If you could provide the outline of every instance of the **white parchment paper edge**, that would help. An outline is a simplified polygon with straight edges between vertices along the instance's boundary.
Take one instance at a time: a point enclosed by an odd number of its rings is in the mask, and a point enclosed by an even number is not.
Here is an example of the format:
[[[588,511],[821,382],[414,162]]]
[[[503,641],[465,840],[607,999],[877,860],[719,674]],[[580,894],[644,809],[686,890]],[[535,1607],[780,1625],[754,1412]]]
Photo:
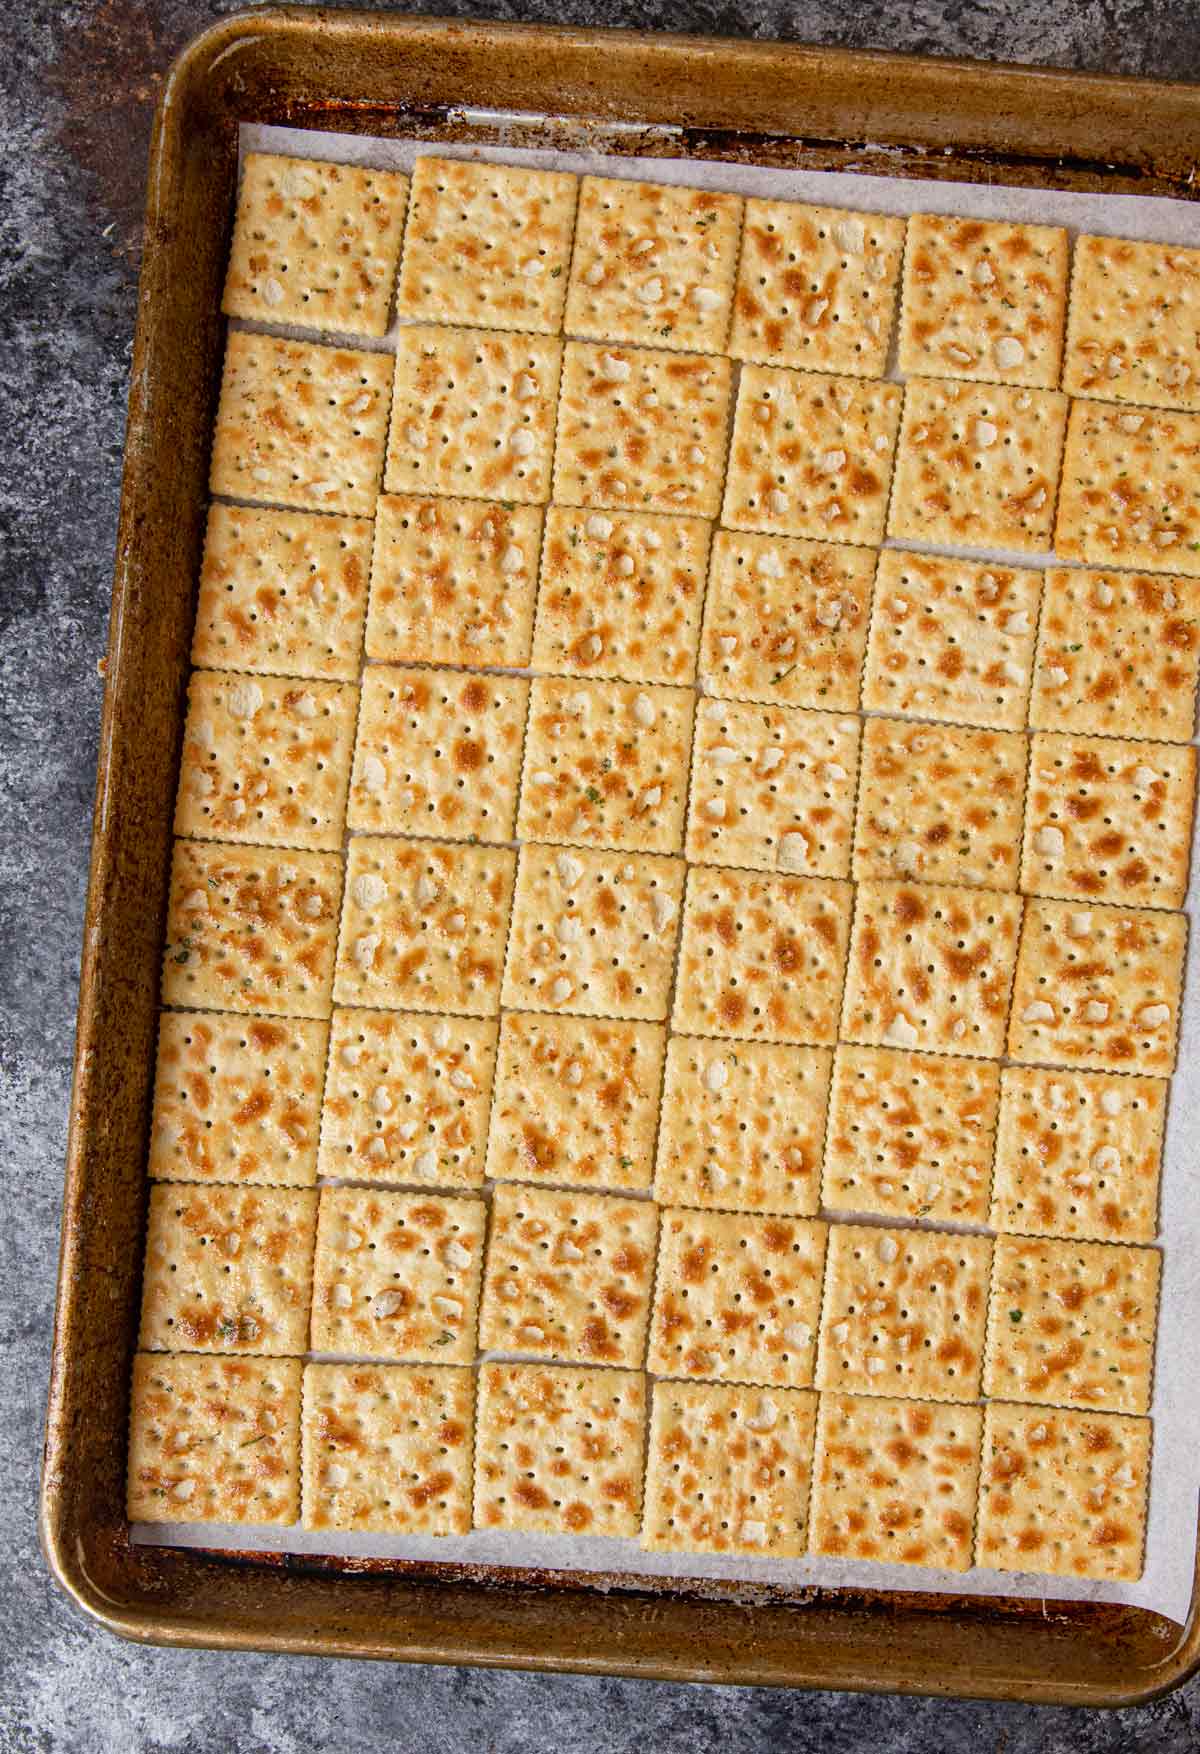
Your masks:
[[[634,1541],[477,1531],[462,1537],[360,1535],[207,1524],[133,1525],[133,1540],[151,1544],[334,1555],[667,1577],[736,1580],[797,1589],[819,1586],[1124,1603],[1156,1611],[1181,1624],[1187,1619],[1193,1584],[1200,1499],[1200,1397],[1195,1390],[1200,1303],[1200,955],[1192,953],[1186,974],[1178,1068],[1170,1091],[1159,1237],[1164,1259],[1153,1404],[1154,1440],[1145,1566],[1138,1582],[1116,1585],[979,1569],[966,1572],[826,1559],[771,1560],[732,1556],[644,1553]],[[1055,224],[1080,230],[1200,246],[1200,206],[1177,200],[919,180],[844,172],[808,172],[676,159],[612,157],[594,148],[572,152],[507,148],[502,144],[505,116],[480,112],[492,143],[447,145],[244,125],[239,148],[409,170],[416,157],[430,152],[695,186],[901,215],[927,211]],[[1200,888],[1194,843],[1187,911],[1193,919]],[[867,149],[863,161],[887,162],[886,148]]]

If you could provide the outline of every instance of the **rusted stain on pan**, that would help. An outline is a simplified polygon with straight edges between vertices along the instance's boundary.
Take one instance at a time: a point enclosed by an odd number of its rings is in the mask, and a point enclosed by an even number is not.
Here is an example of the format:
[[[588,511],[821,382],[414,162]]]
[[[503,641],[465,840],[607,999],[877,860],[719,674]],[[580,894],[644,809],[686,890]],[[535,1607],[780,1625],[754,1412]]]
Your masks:
[[[892,143],[874,168],[922,175],[987,173],[996,180],[1167,194],[1190,190],[1185,144],[1200,138],[1200,91],[1182,87],[770,45],[478,24],[297,8],[226,20],[195,41],[162,86],[153,139],[87,914],[41,1514],[42,1541],[54,1575],[79,1605],[128,1638],[167,1643],[759,1683],[1114,1705],[1174,1686],[1200,1664],[1200,1623],[1181,1629],[1147,1612],[1072,1604],[806,1590],[788,1593],[769,1586],[133,1546],[124,1514],[125,1433],[145,1208],[144,1161],[171,818],[222,335],[219,304],[234,192],[238,120],[448,140],[490,137],[465,119],[464,108],[505,111],[504,140],[776,163],[865,168],[863,140]],[[70,107],[66,138],[131,247],[143,178],[135,130],[160,80],[163,18],[153,0],[99,12],[114,36],[65,51],[58,76]],[[560,115],[537,115],[550,91]]]

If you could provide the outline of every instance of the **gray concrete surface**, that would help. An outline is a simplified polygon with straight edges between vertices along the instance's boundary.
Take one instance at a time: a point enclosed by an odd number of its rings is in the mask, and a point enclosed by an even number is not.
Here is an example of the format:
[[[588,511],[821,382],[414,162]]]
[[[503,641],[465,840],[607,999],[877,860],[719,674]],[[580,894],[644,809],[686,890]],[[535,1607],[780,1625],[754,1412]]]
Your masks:
[[[126,1648],[75,1616],[49,1585],[36,1545],[34,1512],[57,1243],[58,1212],[100,693],[95,662],[104,649],[135,286],[141,150],[157,85],[173,51],[195,30],[229,9],[218,0],[10,0],[0,13],[0,1156],[5,1211],[0,1226],[0,1753],[255,1750],[278,1754],[330,1749],[555,1754],[743,1749],[1054,1754],[1139,1750],[1181,1754],[1200,1747],[1200,1685],[1142,1711],[1116,1715],[631,1683],[185,1654]],[[661,0],[434,0],[430,10],[713,31],[1019,60],[1187,78],[1200,66],[1200,11],[1187,0],[1064,0],[1050,8],[1031,0],[691,0],[684,6]]]

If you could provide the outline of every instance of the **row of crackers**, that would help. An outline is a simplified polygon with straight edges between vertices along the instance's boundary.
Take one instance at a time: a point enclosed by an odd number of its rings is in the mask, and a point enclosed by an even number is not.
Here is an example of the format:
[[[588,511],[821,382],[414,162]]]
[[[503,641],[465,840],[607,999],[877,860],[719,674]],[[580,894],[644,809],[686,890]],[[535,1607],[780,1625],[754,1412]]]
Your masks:
[[[900,372],[1068,390],[1072,394],[1184,409],[1200,409],[1200,366],[1194,312],[1200,276],[1200,251],[1091,235],[1078,238],[1069,285],[1069,237],[1062,228],[921,214],[902,218],[680,187],[434,157],[418,158],[413,175],[251,153],[244,165],[223,309],[238,318],[372,336],[385,334],[393,301],[401,320],[556,334],[713,353],[753,362],[880,378],[887,362],[902,275],[898,344]]]
[[[679,1034],[824,1047],[839,1042],[1098,1070],[1166,1076],[1174,1068],[1187,923],[1182,913],[1029,897],[999,890],[884,880],[859,882],[686,864],[678,858],[526,843],[519,849],[356,835],[340,855],[177,840],[173,854],[162,984],[163,1004],[173,1007],[328,1019],[333,1004],[493,1018],[504,1009],[670,1023]]]
[[[1090,564],[1200,575],[1200,490],[1193,465],[1200,442],[1200,413],[1071,400],[1060,391],[934,378],[895,383],[748,364],[735,385],[729,358],[424,324],[399,330],[395,357],[238,331],[228,338],[210,475],[212,493],[238,500],[370,517],[382,481],[386,493],[429,493],[522,504],[546,503],[717,518],[731,529],[874,546],[885,538],[1060,556]]]
[[[1151,1443],[1150,1420],[994,1401],[981,1408],[852,1395],[648,1380],[640,1372],[488,1362],[477,1373],[456,1367],[310,1363],[138,1353],[134,1367],[128,1495],[130,1521],[302,1524],[310,1530],[445,1535],[481,1530],[637,1538],[645,1549],[783,1558],[809,1554],[966,1570],[971,1566],[1114,1579],[1141,1575]]]
[[[562,676],[700,688],[718,698],[832,710],[865,709],[998,729],[1032,728],[1183,742],[1192,736],[1200,645],[1200,583],[1182,578],[1086,569],[1011,568],[897,550],[874,550],[720,530],[696,519],[551,506],[547,509],[413,495],[381,497],[374,520],[217,505],[210,512],[192,656],[197,667],[332,681],[358,680],[363,646],[370,661],[538,670]]]
[[[140,1341],[144,1350],[471,1364],[480,1350],[562,1363],[647,1369],[657,1376],[969,1403],[986,1397],[1141,1415],[1149,1409],[1161,1258],[1155,1248],[1074,1240],[873,1227],[814,1219],[659,1207],[644,1199],[501,1183],[488,1206],[481,1198],[342,1186],[304,1190],[156,1185],[151,1188]]]
[[[512,840],[686,857],[690,863],[863,880],[894,877],[1012,889],[1061,898],[1179,908],[1186,892],[1195,784],[1194,747],[1068,733],[1001,731],[703,698],[684,688],[539,676],[535,678],[372,664],[360,687],[205,671],[192,674],[174,827],[181,836],[239,844],[335,850],[345,831],[508,845]]]
[[[651,1192],[660,1205],[812,1217],[818,1210],[977,1225],[1003,1232],[1143,1243],[1155,1238],[1167,1090],[1165,1078],[1033,1067],[848,1044],[831,1049],[670,1036],[661,1025],[514,1012],[497,1021],[338,1008],[330,1025],[316,1021],[167,1011],[160,1022],[148,1173],[158,1183],[311,1188],[318,1179],[459,1191],[512,1182],[606,1193]]]

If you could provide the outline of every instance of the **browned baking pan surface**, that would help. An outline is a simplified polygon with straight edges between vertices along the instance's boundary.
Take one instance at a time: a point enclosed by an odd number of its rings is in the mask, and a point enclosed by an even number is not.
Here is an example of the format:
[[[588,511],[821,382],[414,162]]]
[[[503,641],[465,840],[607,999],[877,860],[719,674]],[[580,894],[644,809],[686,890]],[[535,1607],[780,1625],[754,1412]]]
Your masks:
[[[42,1540],[55,1577],[81,1606],[125,1637],[152,1642],[769,1684],[874,1689],[1100,1705],[1141,1700],[1177,1685],[1200,1664],[1200,1627],[1194,1610],[1186,1629],[1140,1609],[1006,1599],[779,1590],[741,1585],[133,1546],[124,1512],[124,1455],[130,1358],[134,1347],[146,1194],[144,1165],[171,822],[223,325],[219,312],[242,122],[426,139],[550,147],[592,143],[613,155],[675,157],[1189,198],[1200,94],[1185,86],[761,44],[282,9],[226,20],[192,43],[165,83],[153,140],[84,950],[57,1323],[42,1495]]]

